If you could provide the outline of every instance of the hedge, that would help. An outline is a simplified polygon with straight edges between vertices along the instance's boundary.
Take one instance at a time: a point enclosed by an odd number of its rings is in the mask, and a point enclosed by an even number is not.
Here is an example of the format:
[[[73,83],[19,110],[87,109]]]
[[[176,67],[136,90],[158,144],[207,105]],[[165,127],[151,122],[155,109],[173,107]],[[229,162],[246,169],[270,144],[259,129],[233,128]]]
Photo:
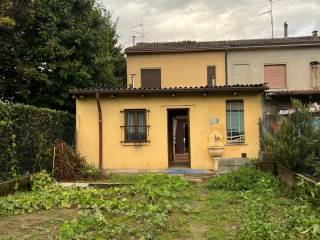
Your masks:
[[[74,134],[75,118],[72,114],[65,112],[42,108],[37,108],[32,106],[0,101],[0,180],[6,179],[16,172],[20,174],[31,173],[41,170],[51,171],[52,167],[53,148],[58,140],[63,140],[69,144],[73,143]]]

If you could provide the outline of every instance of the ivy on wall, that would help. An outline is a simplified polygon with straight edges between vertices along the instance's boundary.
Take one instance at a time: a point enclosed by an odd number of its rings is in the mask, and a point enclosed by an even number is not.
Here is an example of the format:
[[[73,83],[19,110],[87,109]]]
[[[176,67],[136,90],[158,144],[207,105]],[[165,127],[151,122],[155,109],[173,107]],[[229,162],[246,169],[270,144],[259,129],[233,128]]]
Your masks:
[[[52,110],[43,108],[38,108],[31,106],[0,101],[0,180],[6,179],[12,177],[17,173],[22,174],[28,172],[32,173],[41,170],[45,170],[50,171],[52,167],[53,148],[59,138],[69,144],[73,144],[75,120],[74,115],[61,111]]]

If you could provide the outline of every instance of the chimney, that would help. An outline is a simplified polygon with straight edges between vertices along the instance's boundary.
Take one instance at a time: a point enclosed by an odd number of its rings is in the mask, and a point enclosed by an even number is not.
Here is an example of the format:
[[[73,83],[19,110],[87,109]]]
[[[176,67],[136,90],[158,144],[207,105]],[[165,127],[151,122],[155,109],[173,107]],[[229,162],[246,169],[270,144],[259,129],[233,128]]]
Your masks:
[[[317,37],[318,35],[318,30],[317,32],[316,30],[312,32],[312,36]]]
[[[288,24],[286,21],[284,24],[284,38],[288,38]]]

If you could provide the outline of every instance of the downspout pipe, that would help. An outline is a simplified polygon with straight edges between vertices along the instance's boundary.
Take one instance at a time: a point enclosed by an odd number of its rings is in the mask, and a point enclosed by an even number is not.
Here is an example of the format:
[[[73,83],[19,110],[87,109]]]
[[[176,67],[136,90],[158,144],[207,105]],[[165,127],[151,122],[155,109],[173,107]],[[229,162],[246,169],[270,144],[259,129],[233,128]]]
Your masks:
[[[225,48],[225,85],[228,86],[228,48]]]
[[[103,170],[103,147],[102,130],[102,126],[103,121],[102,117],[102,113],[100,99],[100,95],[97,91],[96,95],[96,99],[98,114],[98,127],[99,127],[98,131],[99,137],[98,135],[99,141],[99,146],[98,144],[99,152],[99,169],[102,170]]]

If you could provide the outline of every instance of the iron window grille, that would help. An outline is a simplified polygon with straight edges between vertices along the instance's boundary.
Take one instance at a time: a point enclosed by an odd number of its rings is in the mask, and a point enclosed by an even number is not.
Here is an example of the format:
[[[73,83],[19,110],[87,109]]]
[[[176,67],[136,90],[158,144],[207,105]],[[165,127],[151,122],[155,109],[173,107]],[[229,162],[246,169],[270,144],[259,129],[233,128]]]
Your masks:
[[[226,114],[227,136],[227,143],[244,143],[245,141],[244,120],[244,105],[243,100],[227,100],[226,103]]]
[[[145,109],[126,109],[122,112],[124,116],[124,125],[121,126],[122,130],[122,143],[132,143],[134,144],[145,143],[149,142],[149,133],[148,116],[149,111]]]

